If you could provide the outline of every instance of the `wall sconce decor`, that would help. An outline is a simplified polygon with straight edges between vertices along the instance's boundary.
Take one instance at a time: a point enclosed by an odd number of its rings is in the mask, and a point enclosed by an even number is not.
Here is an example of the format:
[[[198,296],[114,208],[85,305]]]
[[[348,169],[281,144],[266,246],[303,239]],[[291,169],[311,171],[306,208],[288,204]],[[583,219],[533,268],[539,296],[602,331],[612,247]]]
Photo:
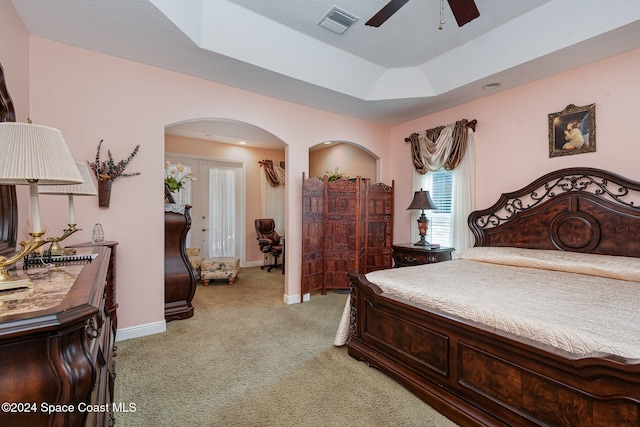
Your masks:
[[[27,280],[14,280],[8,271],[8,267],[48,242],[43,238],[44,232],[41,225],[38,192],[38,184],[50,185],[83,183],[83,179],[72,157],[61,132],[56,129],[29,123],[9,122],[1,122],[0,127],[0,184],[23,185],[29,185],[30,205],[31,240],[20,242],[22,249],[10,257],[0,257],[0,290],[12,289],[34,286]]]
[[[62,185],[45,185],[38,187],[39,194],[60,195],[68,195],[69,221],[69,228],[64,230],[63,235],[60,237],[47,239],[51,242],[50,252],[52,256],[64,254],[64,250],[60,247],[59,242],[64,240],[72,234],[81,229],[76,228],[74,208],[74,196],[97,196],[97,191],[92,179],[88,166],[84,163],[80,162],[75,163],[84,181],[82,184]]]
[[[414,192],[414,197],[410,205],[406,210],[422,210],[421,214],[418,220],[417,219],[420,238],[420,240],[413,245],[420,246],[429,246],[430,244],[425,237],[427,233],[428,225],[428,220],[425,215],[424,210],[430,210],[437,209],[428,192],[422,190]]]
[[[107,150],[108,160],[101,160],[101,148],[103,140],[98,143],[95,162],[87,162],[88,166],[92,169],[98,181],[98,185],[99,207],[109,207],[110,201],[111,187],[114,180],[120,177],[130,177],[140,175],[140,172],[128,173],[124,172],[129,163],[138,153],[140,147],[139,143],[126,159],[116,162],[113,158],[111,151]]]

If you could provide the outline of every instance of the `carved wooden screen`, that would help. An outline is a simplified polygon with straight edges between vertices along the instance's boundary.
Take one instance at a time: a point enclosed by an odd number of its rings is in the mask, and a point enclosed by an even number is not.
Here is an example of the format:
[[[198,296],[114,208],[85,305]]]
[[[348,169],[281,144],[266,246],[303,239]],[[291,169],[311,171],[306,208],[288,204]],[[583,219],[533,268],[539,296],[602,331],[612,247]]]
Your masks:
[[[327,289],[349,289],[350,285],[346,272],[351,271],[358,271],[362,273],[392,267],[391,247],[392,233],[393,188],[383,184],[370,185],[369,179],[359,177],[351,180],[340,180],[329,182],[326,176],[323,181],[317,178],[305,179],[303,174],[303,247],[301,299],[307,293],[318,290],[325,294]]]
[[[302,250],[303,254],[302,265],[301,302],[304,295],[323,288],[324,280],[324,243],[325,193],[325,183],[321,180],[317,178],[305,179],[303,173],[303,209]]]
[[[15,248],[17,241],[17,217],[18,219],[16,193],[14,185],[0,185],[0,256],[6,256],[15,252]],[[15,113],[11,98],[6,87],[2,65],[0,64],[0,122],[15,121]]]
[[[323,293],[328,289],[350,289],[350,283],[347,276],[347,271],[354,271],[364,272],[365,266],[366,230],[364,226],[366,222],[366,191],[368,187],[368,179],[357,178],[353,180],[339,180],[326,183],[325,218],[325,267]]]
[[[391,248],[393,239],[393,225],[394,181],[391,186],[382,183],[370,184],[367,196],[367,222],[366,272],[369,272],[393,267],[393,261]]]

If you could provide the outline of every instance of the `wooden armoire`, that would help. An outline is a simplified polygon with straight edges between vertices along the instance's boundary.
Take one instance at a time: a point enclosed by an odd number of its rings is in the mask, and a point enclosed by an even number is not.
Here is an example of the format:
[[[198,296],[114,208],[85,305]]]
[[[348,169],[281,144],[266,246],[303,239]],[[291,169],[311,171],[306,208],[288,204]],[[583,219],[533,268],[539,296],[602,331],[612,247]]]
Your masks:
[[[191,318],[195,312],[192,302],[196,289],[196,283],[195,272],[186,254],[186,238],[191,226],[190,205],[165,204],[165,257],[164,261],[165,281],[165,320],[168,322],[174,320]]]
[[[349,270],[364,273],[392,267],[393,193],[393,181],[391,186],[382,183],[370,184],[369,178],[341,179],[331,182],[326,175],[322,180],[315,177],[306,180],[303,173],[303,246],[301,299],[308,293],[318,290],[325,294],[328,289],[349,289],[350,285],[346,274]]]

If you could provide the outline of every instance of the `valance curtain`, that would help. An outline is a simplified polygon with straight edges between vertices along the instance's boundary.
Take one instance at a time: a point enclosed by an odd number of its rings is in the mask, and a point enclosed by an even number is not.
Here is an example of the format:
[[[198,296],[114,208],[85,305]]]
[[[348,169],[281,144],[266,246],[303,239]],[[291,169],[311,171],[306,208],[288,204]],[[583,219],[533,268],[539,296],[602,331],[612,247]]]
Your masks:
[[[285,209],[284,210],[285,192],[285,162],[274,162],[271,160],[264,160],[259,163],[263,168],[264,172],[261,176],[262,210],[262,218],[273,218],[275,223],[276,232],[282,236],[284,235]]]
[[[285,162],[283,161],[275,163],[271,160],[263,160],[259,163],[263,168],[265,176],[269,185],[273,187],[284,186],[285,184]]]
[[[466,151],[468,140],[468,120],[461,120],[457,122],[412,134],[405,140],[411,142],[413,162],[417,172],[421,174],[426,174],[429,170],[435,171],[443,167],[447,170],[453,170],[459,165]]]
[[[442,168],[452,171],[453,175],[452,186],[452,207],[451,242],[457,253],[474,245],[474,238],[467,224],[468,215],[475,209],[475,174],[474,129],[475,121],[460,120],[456,122],[410,135],[405,141],[410,142],[412,149],[412,159],[416,172],[414,176],[414,191],[418,191],[423,185],[422,175],[430,171],[436,171]],[[415,220],[420,212],[414,212]]]

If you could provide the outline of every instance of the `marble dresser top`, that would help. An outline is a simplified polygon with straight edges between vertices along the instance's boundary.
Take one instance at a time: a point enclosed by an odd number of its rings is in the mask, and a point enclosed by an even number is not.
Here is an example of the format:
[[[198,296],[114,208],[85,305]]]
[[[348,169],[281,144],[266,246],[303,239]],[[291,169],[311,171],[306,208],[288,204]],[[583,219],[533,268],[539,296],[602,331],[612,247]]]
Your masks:
[[[77,277],[84,267],[85,263],[66,265],[58,265],[54,264],[47,267],[33,267],[26,270],[22,270],[22,263],[18,262],[17,269],[11,271],[11,275],[17,279],[28,279],[35,284],[33,288],[4,291],[0,291],[0,322],[4,316],[21,314],[53,308],[61,303],[73,285]]]

